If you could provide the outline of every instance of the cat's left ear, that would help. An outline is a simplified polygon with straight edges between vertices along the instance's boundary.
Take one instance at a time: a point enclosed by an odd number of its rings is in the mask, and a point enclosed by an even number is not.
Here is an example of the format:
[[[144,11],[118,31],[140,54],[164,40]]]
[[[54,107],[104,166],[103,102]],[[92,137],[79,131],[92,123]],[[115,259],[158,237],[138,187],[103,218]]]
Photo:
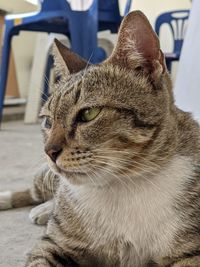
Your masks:
[[[165,63],[164,56],[160,48],[159,40],[156,34],[153,30],[147,18],[142,12],[138,11],[133,11],[126,16],[123,20],[119,30],[118,39],[116,46],[111,56],[107,61],[113,64],[116,64],[123,68],[130,70],[142,71],[143,73],[147,73],[151,75],[153,79],[159,76],[166,71],[166,67]]]
[[[88,64],[86,61],[79,56],[73,52],[59,41],[56,39],[55,38],[53,45],[52,53],[54,58],[54,60],[55,70],[58,75],[66,75],[76,73],[80,71],[85,68]]]

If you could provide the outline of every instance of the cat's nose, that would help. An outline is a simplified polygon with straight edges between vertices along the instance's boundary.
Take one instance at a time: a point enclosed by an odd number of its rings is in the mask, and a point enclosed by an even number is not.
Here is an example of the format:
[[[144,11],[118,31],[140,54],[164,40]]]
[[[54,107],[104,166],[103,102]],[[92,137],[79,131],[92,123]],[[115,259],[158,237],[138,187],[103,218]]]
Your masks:
[[[53,162],[57,162],[56,161],[58,157],[61,153],[62,151],[62,147],[60,146],[54,146],[56,145],[45,148],[45,150],[46,154],[50,157]]]

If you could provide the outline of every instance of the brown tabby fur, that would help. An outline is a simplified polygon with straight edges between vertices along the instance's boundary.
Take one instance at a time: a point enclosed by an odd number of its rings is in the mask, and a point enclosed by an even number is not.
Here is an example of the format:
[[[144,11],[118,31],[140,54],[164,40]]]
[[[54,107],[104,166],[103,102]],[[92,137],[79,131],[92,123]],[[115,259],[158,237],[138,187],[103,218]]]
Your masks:
[[[49,118],[50,122],[45,119],[43,127],[45,150],[48,155],[53,151],[57,153],[55,161],[48,157],[49,167],[45,166],[36,177],[33,188],[29,191],[12,194],[12,206],[16,207],[46,201],[54,197],[55,202],[45,235],[29,256],[26,267],[74,266],[87,267],[143,267],[148,266],[171,267],[200,267],[200,133],[198,124],[192,119],[191,115],[180,110],[174,104],[172,86],[159,45],[158,39],[145,16],[140,11],[130,13],[123,21],[115,50],[109,59],[98,65],[90,66],[71,52],[60,43],[55,40],[54,52],[57,71],[62,77],[54,92],[41,111],[41,116]],[[95,119],[86,123],[80,121],[80,111],[92,107],[100,107],[101,111]]]

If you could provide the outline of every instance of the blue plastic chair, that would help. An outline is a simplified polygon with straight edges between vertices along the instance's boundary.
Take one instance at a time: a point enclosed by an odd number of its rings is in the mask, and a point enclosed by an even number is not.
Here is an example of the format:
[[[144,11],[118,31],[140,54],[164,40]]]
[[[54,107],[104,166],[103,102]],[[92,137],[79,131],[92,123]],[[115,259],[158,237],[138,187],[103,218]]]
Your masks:
[[[105,0],[99,0],[98,3],[98,11],[97,9],[98,17],[98,31],[108,30],[108,29],[113,33],[117,33],[122,19],[124,17],[120,15],[119,6],[118,0],[107,1]],[[88,52],[85,57],[84,53],[83,55],[79,49],[79,53],[74,47],[74,50],[72,46],[72,49],[84,58],[89,59],[90,62],[96,63],[101,61],[105,59],[106,55],[104,51],[102,51],[102,48],[98,47],[98,55],[99,57],[92,60],[91,56],[94,50],[92,46],[90,41],[87,45],[86,43],[86,48],[89,48]],[[45,76],[49,81],[50,76],[50,72],[53,66],[53,59],[51,55],[49,55],[46,67]],[[44,83],[43,95],[43,99],[44,103],[47,100],[49,93],[48,83]],[[132,0],[127,0],[126,3],[124,12],[124,16],[128,14],[130,10],[132,2]],[[93,44],[95,46],[97,46],[97,32],[94,37]],[[76,45],[76,40],[74,42]]]
[[[105,52],[97,46],[97,32],[103,30],[109,30],[113,33],[117,32],[122,18],[119,11],[118,0],[106,1],[108,0],[94,0],[90,8],[85,11],[72,11],[69,4],[66,0],[39,0],[41,4],[41,8],[39,12],[25,14],[11,15],[5,17],[5,27],[2,51],[2,56],[0,70],[0,121],[1,123],[4,98],[7,79],[9,60],[11,40],[14,35],[18,35],[22,31],[37,31],[51,33],[60,33],[69,37],[71,44],[71,49],[87,60],[89,59],[93,64],[102,61],[106,56]],[[132,1],[128,0],[126,6],[125,12],[128,13]]]
[[[177,61],[179,60],[182,47],[185,33],[188,19],[189,15],[189,10],[177,10],[175,11],[167,12],[160,15],[156,20],[155,26],[155,30],[158,36],[160,35],[160,30],[162,25],[164,24],[168,24],[172,34],[174,44],[173,45],[173,49],[172,53],[165,53],[166,64],[169,71],[171,72],[172,64],[173,61]]]

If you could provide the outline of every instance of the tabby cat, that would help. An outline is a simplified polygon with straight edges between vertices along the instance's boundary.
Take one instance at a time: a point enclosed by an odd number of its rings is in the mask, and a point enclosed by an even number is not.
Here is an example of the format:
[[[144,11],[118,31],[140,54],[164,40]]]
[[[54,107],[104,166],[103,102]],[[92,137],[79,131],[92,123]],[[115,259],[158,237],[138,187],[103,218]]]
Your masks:
[[[36,177],[33,188],[23,192],[3,192],[0,197],[1,209],[42,203],[47,200],[39,209],[34,208],[30,217],[38,223],[45,223],[49,216],[46,234],[29,255],[26,267],[68,267],[72,266],[89,267],[143,267],[148,266],[171,267],[200,267],[200,132],[198,124],[192,119],[191,115],[180,110],[175,106],[174,102],[171,82],[160,47],[158,39],[146,17],[138,10],[126,16],[121,25],[116,46],[111,56],[101,64],[95,65],[88,64],[56,40],[54,46],[55,63],[57,71],[62,77],[56,85],[54,92],[42,109],[44,142],[49,166],[44,166]]]

